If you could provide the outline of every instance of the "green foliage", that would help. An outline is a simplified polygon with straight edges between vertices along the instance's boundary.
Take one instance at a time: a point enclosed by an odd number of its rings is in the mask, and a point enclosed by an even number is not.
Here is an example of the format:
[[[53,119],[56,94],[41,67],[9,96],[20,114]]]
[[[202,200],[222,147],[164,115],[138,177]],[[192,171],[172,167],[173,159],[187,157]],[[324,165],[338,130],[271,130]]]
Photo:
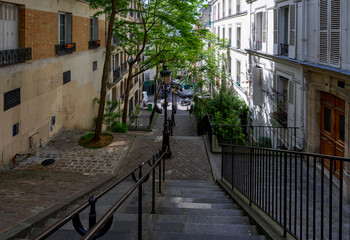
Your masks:
[[[244,101],[240,99],[235,95],[226,93],[222,91],[210,99],[199,98],[197,95],[194,99],[195,103],[193,107],[193,111],[196,116],[198,120],[208,113],[212,124],[216,126],[213,127],[213,132],[218,138],[220,142],[245,144],[245,138],[241,128],[239,125],[245,124],[247,120],[248,108]]]
[[[127,125],[124,124],[117,121],[116,121],[112,123],[111,127],[111,131],[119,133],[126,133],[126,132],[128,129]]]
[[[113,123],[116,122],[117,119],[121,117],[121,112],[115,112],[120,102],[107,100],[105,106],[106,111],[103,116],[103,123],[106,124],[107,128],[107,129],[111,129]],[[93,99],[93,101],[99,104],[100,102],[100,101],[97,97]]]

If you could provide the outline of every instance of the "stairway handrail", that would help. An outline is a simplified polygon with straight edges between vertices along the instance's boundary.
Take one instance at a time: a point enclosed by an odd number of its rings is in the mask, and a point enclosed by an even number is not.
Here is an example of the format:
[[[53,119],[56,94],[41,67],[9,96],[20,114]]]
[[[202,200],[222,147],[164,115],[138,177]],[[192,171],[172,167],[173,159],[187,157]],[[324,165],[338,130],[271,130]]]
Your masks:
[[[88,207],[95,203],[99,199],[125,180],[131,175],[136,182],[120,199],[112,208],[116,207],[112,214],[121,206],[134,191],[135,189],[148,180],[149,175],[150,171],[154,170],[158,165],[161,169],[161,160],[164,160],[164,156],[167,151],[167,148],[166,151],[162,153],[160,152],[154,155],[146,161],[142,162],[139,166],[111,185],[95,196],[90,197],[88,201],[84,203],[74,210],[69,213],[66,217],[62,218],[58,221],[52,225],[39,235],[32,240],[41,240],[45,239],[54,233],[58,230],[64,225],[78,216],[84,210]],[[92,239],[96,233],[95,231],[100,230],[111,217],[109,211],[104,215],[103,215],[95,225],[99,225],[90,229],[86,234],[92,232],[91,238],[82,238],[85,239]],[[137,170],[142,171],[142,167],[148,163],[151,167],[144,176],[139,179],[134,179],[136,178],[134,174]],[[156,162],[150,163],[155,157],[157,158]],[[163,175],[165,173],[164,164],[163,166]],[[90,202],[93,197],[94,203]],[[163,176],[163,182],[164,180],[164,175]],[[161,176],[158,177],[161,178]]]

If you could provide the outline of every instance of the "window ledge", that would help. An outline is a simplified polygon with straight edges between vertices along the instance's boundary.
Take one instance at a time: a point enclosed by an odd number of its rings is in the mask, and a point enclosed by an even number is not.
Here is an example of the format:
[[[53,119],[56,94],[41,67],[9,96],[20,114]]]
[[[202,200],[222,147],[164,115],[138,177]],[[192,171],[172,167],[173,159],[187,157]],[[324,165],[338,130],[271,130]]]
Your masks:
[[[100,42],[102,41],[98,40],[93,40],[88,42],[89,44],[89,49],[95,49],[100,47]]]
[[[56,55],[63,55],[73,53],[75,50],[76,52],[76,43],[68,43],[66,44],[61,44],[55,45]]]

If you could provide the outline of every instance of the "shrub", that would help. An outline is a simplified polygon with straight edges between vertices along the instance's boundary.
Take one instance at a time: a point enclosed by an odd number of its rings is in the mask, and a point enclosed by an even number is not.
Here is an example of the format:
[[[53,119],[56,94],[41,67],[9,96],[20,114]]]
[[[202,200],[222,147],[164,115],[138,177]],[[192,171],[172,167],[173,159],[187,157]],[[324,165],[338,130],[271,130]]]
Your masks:
[[[121,133],[126,133],[127,129],[128,129],[126,125],[117,121],[114,121],[111,126],[110,130],[114,132]]]

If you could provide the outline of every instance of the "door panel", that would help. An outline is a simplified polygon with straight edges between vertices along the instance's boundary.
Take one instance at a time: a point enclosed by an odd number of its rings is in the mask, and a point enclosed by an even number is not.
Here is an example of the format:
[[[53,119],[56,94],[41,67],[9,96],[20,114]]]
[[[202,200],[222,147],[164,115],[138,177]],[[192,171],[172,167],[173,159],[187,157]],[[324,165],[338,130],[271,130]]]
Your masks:
[[[321,93],[321,121],[320,138],[321,154],[337,156],[344,157],[344,153],[345,127],[345,101],[333,95],[326,93]],[[339,161],[333,161],[333,172],[338,178],[340,171],[340,165]],[[329,170],[330,166],[330,160],[326,158],[325,165]]]
[[[18,7],[12,4],[6,4],[0,3],[0,50],[15,49],[19,48],[18,47]]]

